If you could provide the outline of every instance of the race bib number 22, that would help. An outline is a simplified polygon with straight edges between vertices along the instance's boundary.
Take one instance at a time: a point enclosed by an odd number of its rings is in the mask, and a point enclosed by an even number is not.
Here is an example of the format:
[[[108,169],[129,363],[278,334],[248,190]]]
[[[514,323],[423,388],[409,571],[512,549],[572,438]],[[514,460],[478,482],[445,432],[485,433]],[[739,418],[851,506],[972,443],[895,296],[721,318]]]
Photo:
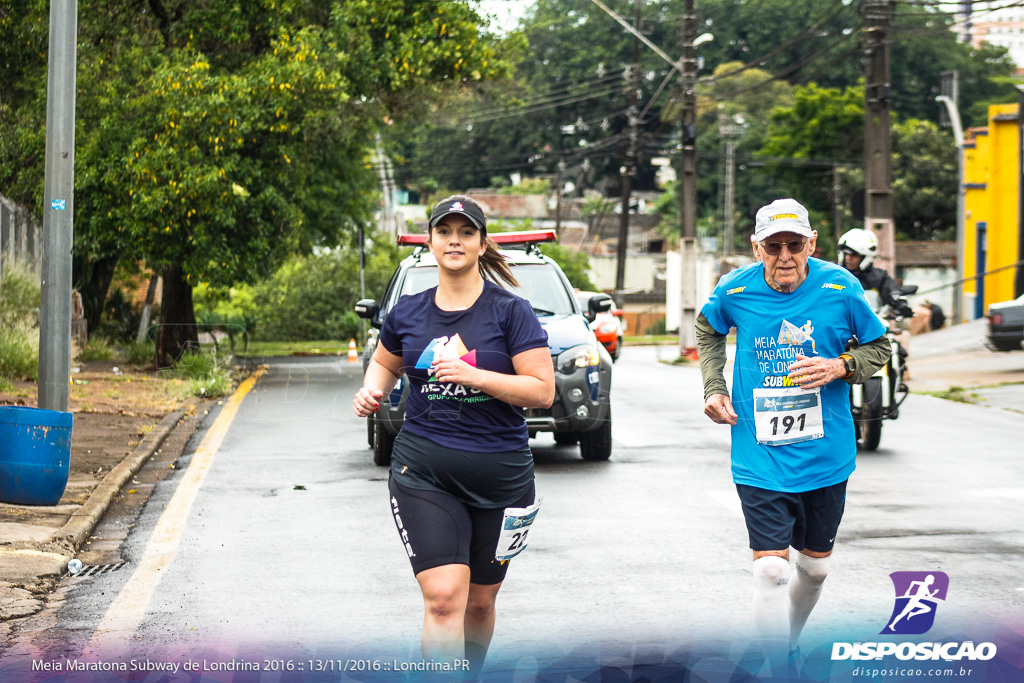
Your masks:
[[[538,498],[534,504],[526,508],[505,508],[502,526],[495,554],[495,560],[502,561],[511,559],[523,551],[527,546],[529,535],[538,512],[542,501]]]

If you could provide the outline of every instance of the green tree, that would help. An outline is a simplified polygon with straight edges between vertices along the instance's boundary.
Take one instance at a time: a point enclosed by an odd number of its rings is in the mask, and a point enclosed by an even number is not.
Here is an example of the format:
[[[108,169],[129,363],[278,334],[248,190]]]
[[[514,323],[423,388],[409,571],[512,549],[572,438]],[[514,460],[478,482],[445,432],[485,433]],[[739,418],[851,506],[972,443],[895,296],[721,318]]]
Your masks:
[[[863,195],[863,90],[860,86],[841,91],[812,85],[794,89],[795,98],[793,107],[780,107],[773,112],[765,141],[758,154],[765,161],[767,173],[779,179],[779,191],[796,198],[823,217],[831,213],[834,199],[831,195],[833,163],[841,164],[839,204],[846,229],[859,223],[850,210],[858,195]],[[939,129],[934,122],[915,119],[901,121],[896,118],[892,125],[894,219],[898,238],[919,240],[948,239],[955,229],[956,193],[956,150],[950,133]],[[761,203],[772,198],[761,197]]]
[[[762,205],[779,196],[792,196],[809,208],[827,214],[831,211],[832,203],[830,178],[836,165],[862,165],[863,157],[864,91],[860,85],[842,89],[826,88],[813,84],[795,88],[793,106],[776,108],[771,115],[764,142],[756,155],[765,161],[764,171],[776,181],[770,192],[776,196],[761,196],[757,203]]]
[[[397,124],[466,85],[507,75],[510,64],[481,30],[474,6],[454,0],[409,5],[398,0],[313,3],[300,0],[251,0],[242,10],[231,0],[190,3],[166,0],[118,4],[93,0],[80,3],[76,178],[76,278],[82,289],[94,289],[86,303],[101,307],[117,259],[143,259],[164,276],[164,300],[161,309],[161,361],[173,360],[196,339],[191,287],[201,281],[220,286],[266,277],[292,254],[349,241],[354,225],[370,222],[376,203],[372,152],[375,133],[389,123]],[[0,71],[0,93],[22,96],[0,101],[1,187],[26,205],[41,206],[46,50],[39,50]],[[12,44],[45,45],[46,3],[20,0],[21,16],[0,18],[0,35]]]
[[[596,188],[612,196],[618,192],[618,171],[625,151],[629,81],[626,68],[632,60],[633,37],[591,0],[537,0],[519,28],[529,44],[517,69],[517,82],[513,88],[482,89],[427,118],[414,142],[404,145],[399,180],[415,190],[422,183],[439,182],[452,187],[489,186],[494,176],[516,172],[572,181],[579,191]],[[716,102],[748,101],[746,105],[786,105],[775,99],[778,84],[807,85],[811,83],[845,92],[863,78],[864,0],[825,3],[818,0],[703,0],[697,3],[698,30],[715,36],[697,49],[705,64],[697,76],[701,97],[727,80],[733,84]],[[965,122],[983,123],[984,109],[977,103],[1016,98],[1010,77],[1013,67],[1003,49],[959,44],[952,28],[954,13],[950,7],[898,3],[890,35],[893,111],[902,119],[938,120],[940,109],[935,102],[943,71],[958,70]],[[671,155],[678,138],[678,72],[669,76],[670,67],[647,46],[640,47],[640,108],[649,106],[641,124],[640,165],[634,188],[654,189],[654,175],[649,163],[652,156]],[[643,3],[645,36],[674,58],[679,57],[683,0],[649,0]],[[702,125],[698,138],[701,216],[718,214],[720,148],[717,138]],[[607,0],[608,7],[630,21],[637,5],[631,0]],[[772,183],[754,181],[750,182],[768,191]]]
[[[361,336],[362,323],[354,312],[354,305],[360,296],[359,251],[349,246],[311,254],[292,257],[267,280],[255,287],[254,296],[256,306],[261,313],[257,332],[261,338],[276,340],[342,340]],[[377,298],[383,293],[400,260],[399,248],[390,242],[389,236],[377,233],[371,237],[366,261],[365,280],[367,296]]]
[[[553,260],[559,265],[574,288],[586,291],[593,291],[597,288],[590,279],[589,274],[590,269],[589,258],[586,254],[580,251],[569,249],[557,243],[541,244],[540,251]]]

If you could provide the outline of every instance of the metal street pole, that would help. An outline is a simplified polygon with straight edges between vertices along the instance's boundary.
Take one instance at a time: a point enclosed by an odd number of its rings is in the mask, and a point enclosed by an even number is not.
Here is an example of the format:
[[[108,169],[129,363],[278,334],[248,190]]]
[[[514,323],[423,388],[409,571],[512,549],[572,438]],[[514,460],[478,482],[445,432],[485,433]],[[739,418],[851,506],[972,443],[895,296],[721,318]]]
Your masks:
[[[72,274],[71,257],[73,236],[75,132],[77,14],[77,0],[51,0],[50,9],[46,131],[43,221],[43,243],[40,330],[38,404],[40,408],[66,412],[69,406]]]
[[[697,214],[696,199],[696,79],[697,63],[694,42],[696,30],[696,18],[693,0],[685,0],[683,19],[682,93],[681,122],[681,166],[680,187],[681,269],[682,273],[681,298],[682,306],[679,333],[679,356],[692,359],[696,357],[697,262],[698,252],[696,225]]]
[[[958,109],[954,101],[949,96],[939,96],[935,99],[944,105],[952,128],[957,151],[958,184],[957,193],[957,214],[956,231],[957,253],[957,283],[954,289],[954,296],[952,316],[953,324],[960,324],[962,320],[962,290],[965,230],[965,207],[964,168],[963,131]]]

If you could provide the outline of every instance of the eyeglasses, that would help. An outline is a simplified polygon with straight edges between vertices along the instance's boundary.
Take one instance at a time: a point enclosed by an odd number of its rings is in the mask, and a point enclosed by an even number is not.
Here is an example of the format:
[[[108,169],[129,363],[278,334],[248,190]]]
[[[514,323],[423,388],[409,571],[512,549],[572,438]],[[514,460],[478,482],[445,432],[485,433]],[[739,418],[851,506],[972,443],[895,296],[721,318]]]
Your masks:
[[[808,240],[806,239],[802,239],[783,242],[761,242],[762,249],[769,255],[775,256],[780,254],[784,244],[788,249],[789,253],[794,255],[803,252]]]

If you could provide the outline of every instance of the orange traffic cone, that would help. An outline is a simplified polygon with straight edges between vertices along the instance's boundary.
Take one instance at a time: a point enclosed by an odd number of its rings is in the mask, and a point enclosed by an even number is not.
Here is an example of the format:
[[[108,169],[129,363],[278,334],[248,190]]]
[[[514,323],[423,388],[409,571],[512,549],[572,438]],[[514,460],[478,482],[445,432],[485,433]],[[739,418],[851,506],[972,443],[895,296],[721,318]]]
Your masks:
[[[359,362],[359,358],[356,347],[355,340],[350,338],[350,341],[347,359],[348,363],[355,363]]]

